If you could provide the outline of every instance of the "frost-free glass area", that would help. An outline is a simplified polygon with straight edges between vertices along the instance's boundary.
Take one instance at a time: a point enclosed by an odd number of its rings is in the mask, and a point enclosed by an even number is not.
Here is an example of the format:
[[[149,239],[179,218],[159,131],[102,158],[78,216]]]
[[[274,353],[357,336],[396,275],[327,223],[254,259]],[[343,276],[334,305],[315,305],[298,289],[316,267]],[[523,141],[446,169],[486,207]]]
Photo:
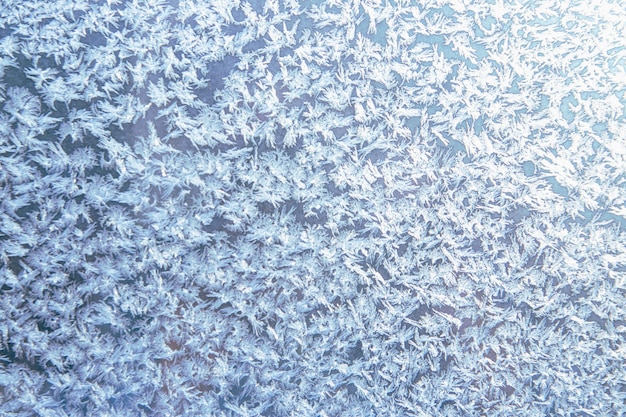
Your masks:
[[[626,5],[618,1],[259,1],[185,0],[31,1],[7,0],[0,7],[0,415],[17,416],[617,416],[626,413],[626,234],[626,98]]]

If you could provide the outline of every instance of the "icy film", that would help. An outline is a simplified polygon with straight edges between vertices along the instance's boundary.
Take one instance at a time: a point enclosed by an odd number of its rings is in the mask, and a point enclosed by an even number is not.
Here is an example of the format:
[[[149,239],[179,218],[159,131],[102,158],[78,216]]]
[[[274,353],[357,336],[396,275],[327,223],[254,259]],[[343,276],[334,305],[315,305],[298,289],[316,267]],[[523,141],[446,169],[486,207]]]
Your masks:
[[[160,416],[370,417],[505,416],[626,416],[626,3],[621,0],[326,0],[0,0],[0,415],[13,417]]]

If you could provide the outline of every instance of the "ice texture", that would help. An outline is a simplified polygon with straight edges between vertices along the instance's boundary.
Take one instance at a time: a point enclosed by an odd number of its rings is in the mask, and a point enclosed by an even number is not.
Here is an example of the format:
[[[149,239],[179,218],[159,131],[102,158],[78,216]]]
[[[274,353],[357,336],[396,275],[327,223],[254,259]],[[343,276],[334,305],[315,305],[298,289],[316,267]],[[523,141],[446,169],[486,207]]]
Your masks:
[[[49,416],[316,416],[626,416],[626,4],[622,1],[215,0],[4,0],[0,2],[0,415],[14,417]]]

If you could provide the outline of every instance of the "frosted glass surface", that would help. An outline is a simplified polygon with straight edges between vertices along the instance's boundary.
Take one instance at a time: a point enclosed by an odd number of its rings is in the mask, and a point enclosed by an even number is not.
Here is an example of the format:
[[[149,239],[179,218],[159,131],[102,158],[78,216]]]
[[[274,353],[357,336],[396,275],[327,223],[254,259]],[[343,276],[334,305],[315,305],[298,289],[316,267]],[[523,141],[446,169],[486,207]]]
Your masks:
[[[411,1],[183,0],[31,1],[3,0],[0,9],[0,416],[618,416],[626,414],[626,99],[626,4],[622,1]]]

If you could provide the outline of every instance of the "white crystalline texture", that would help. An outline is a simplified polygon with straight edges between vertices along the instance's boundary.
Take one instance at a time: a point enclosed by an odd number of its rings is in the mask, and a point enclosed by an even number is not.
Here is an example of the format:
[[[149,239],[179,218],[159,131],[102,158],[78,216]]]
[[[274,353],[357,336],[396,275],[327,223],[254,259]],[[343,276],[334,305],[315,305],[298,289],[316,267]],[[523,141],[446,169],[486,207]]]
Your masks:
[[[625,99],[626,10],[620,2],[533,2],[342,0],[327,1],[127,0],[7,0],[0,12],[0,416],[618,416],[626,414],[626,138]]]

